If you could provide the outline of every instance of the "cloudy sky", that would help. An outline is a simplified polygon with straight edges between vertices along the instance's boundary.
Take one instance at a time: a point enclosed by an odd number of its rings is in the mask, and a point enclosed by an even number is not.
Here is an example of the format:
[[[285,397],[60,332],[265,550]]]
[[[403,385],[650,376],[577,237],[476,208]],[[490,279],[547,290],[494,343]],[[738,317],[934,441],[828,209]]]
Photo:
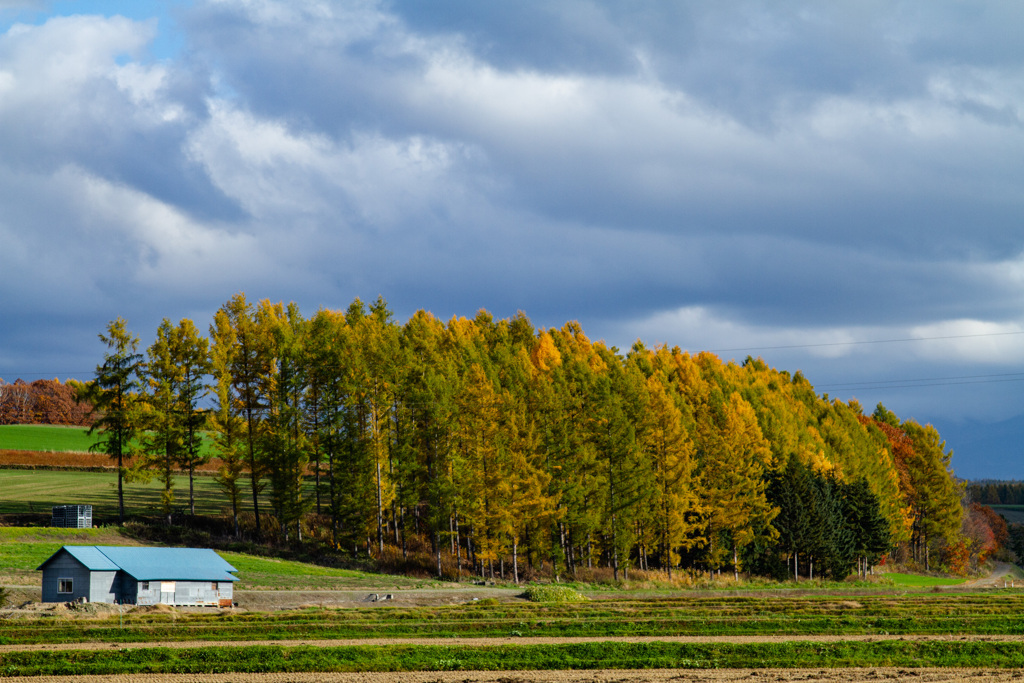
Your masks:
[[[578,319],[590,336],[627,349],[636,338],[740,360],[752,354],[781,369],[802,370],[821,392],[936,424],[943,433],[1021,417],[1024,405],[1024,4],[965,0],[791,2],[787,1],[389,0],[0,0],[0,378],[88,377],[104,352],[95,335],[119,315],[148,344],[160,319],[191,317],[204,329],[214,310],[235,293],[299,303],[305,313],[383,294],[401,321],[420,307],[446,319],[485,308],[501,318],[523,310],[539,328]],[[958,474],[1024,477],[1024,449],[999,454],[1007,470],[984,469],[981,456],[951,441]]]

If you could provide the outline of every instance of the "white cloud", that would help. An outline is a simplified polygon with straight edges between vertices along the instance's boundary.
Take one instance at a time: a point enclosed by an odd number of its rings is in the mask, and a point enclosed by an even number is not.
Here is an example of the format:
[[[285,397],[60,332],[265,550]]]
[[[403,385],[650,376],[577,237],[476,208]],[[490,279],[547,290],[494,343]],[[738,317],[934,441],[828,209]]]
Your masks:
[[[664,344],[681,347],[694,353],[710,349],[725,359],[798,353],[811,358],[840,359],[869,356],[879,356],[904,362],[938,361],[951,364],[1003,365],[1024,363],[1024,323],[971,320],[950,320],[918,325],[810,326],[755,325],[702,306],[691,306],[657,313],[639,320],[630,320],[621,325],[619,335],[632,331],[649,345]]]
[[[933,361],[985,365],[1024,364],[1024,322],[998,322],[966,319],[962,320],[939,321],[911,328],[912,337],[922,341],[914,343],[921,357]]]
[[[119,251],[135,252],[137,261],[127,264],[139,285],[159,288],[170,287],[179,292],[201,291],[205,288],[223,286],[243,272],[259,271],[270,266],[273,259],[262,253],[257,242],[252,236],[198,223],[177,209],[136,190],[115,184],[75,168],[65,168],[54,180],[68,192],[67,198],[86,219],[82,226],[89,239],[102,243],[119,245]]]
[[[283,215],[299,215],[328,224],[360,223],[385,232],[415,218],[430,206],[452,200],[449,174],[453,166],[473,158],[473,151],[461,145],[451,145],[418,135],[396,140],[372,133],[354,133],[347,144],[323,135],[294,131],[284,122],[264,119],[232,108],[226,102],[211,102],[212,118],[192,135],[189,144],[190,155],[205,167],[214,183],[228,195],[239,200],[253,218],[263,222]]]

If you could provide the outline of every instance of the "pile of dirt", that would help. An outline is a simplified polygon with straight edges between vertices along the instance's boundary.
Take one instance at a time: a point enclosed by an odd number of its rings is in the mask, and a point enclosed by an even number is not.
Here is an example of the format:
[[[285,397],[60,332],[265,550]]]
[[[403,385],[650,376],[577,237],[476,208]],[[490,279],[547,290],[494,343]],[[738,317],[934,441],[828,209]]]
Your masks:
[[[173,606],[165,604],[157,604],[155,605],[143,605],[135,606],[130,610],[134,613],[145,614],[151,614],[155,613],[160,614],[168,614],[176,611]]]

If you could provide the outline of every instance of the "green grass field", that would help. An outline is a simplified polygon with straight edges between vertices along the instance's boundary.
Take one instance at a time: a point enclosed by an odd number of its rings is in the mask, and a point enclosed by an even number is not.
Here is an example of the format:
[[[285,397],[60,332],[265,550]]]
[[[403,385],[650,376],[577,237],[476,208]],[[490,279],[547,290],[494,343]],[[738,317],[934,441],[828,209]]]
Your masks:
[[[966,582],[966,579],[961,578],[937,577],[912,574],[892,573],[887,573],[884,576],[892,581],[893,585],[897,587],[922,588],[940,586],[952,586],[961,584]]]
[[[54,451],[59,452],[86,452],[99,438],[99,434],[88,435],[86,428],[48,425],[0,425],[0,450]]]
[[[113,520],[117,515],[117,478],[115,472],[94,472],[0,469],[0,514],[48,513],[53,505],[84,504],[92,505],[94,521]],[[147,483],[124,483],[124,496],[127,515],[155,515],[161,508],[162,484],[154,478]],[[213,476],[196,476],[195,481],[197,515],[220,515],[228,505]],[[188,503],[188,476],[180,475],[175,477],[175,509],[184,509]],[[242,509],[251,511],[251,501],[247,498],[248,506]]]
[[[102,437],[98,432],[90,436],[87,428],[50,425],[0,425],[0,450],[16,450],[50,452],[86,452]],[[201,451],[204,456],[212,455],[210,440],[205,435]]]

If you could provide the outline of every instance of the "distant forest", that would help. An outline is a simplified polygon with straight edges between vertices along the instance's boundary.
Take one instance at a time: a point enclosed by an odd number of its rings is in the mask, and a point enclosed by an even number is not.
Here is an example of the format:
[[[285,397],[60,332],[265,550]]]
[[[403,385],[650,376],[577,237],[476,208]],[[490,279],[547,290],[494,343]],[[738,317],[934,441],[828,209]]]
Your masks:
[[[971,500],[986,505],[1024,505],[1024,482],[1012,481],[979,481],[969,483],[967,488]]]
[[[218,310],[205,336],[187,319],[176,325],[165,319],[145,353],[120,318],[100,336],[109,349],[87,394],[103,415],[97,423],[107,452],[122,464],[121,473],[148,468],[164,481],[167,519],[176,498],[172,473],[193,470],[201,459],[197,433],[208,431],[223,465],[218,476],[235,535],[261,540],[319,542],[340,552],[383,557],[428,548],[439,575],[452,566],[479,574],[571,576],[586,568],[609,567],[617,580],[632,570],[740,572],[777,577],[847,577],[887,558],[962,573],[997,550],[1001,519],[962,502],[963,490],[950,471],[950,453],[934,427],[901,420],[881,403],[869,414],[858,404],[818,395],[809,380],[749,357],[741,365],[712,355],[636,343],[626,353],[589,339],[577,322],[555,329],[536,329],[524,314],[498,321],[485,311],[443,322],[424,310],[398,325],[382,298],[368,306],[356,299],[345,311],[323,309],[306,318],[295,304],[249,301],[239,293]],[[250,499],[258,514],[240,514],[242,497]],[[261,491],[269,493],[270,510],[261,507]],[[140,434],[141,452],[126,446]]]
[[[92,421],[92,406],[77,400],[81,384],[72,379],[63,384],[58,380],[38,380],[28,383],[20,379],[9,385],[0,377],[0,425],[21,424],[41,424],[83,426],[90,426]]]

